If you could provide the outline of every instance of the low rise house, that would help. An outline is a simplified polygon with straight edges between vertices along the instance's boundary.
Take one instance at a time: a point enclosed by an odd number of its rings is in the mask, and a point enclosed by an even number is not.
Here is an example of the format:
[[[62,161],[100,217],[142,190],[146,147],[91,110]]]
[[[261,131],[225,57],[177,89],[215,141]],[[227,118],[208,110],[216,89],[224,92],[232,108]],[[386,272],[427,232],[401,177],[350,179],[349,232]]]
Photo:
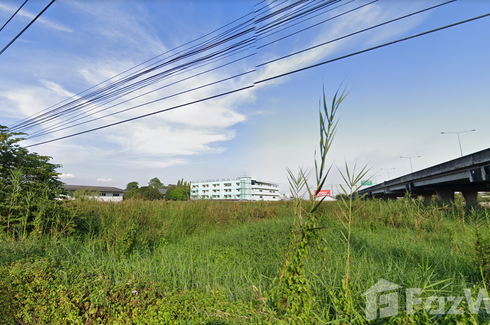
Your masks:
[[[68,193],[68,196],[73,198],[75,193],[78,191],[82,195],[88,198],[96,199],[100,201],[109,202],[119,202],[123,201],[124,190],[115,187],[95,186],[74,185],[70,185],[64,184],[63,187]]]
[[[162,194],[163,198],[165,198],[167,190],[168,189],[158,189],[158,191]]]

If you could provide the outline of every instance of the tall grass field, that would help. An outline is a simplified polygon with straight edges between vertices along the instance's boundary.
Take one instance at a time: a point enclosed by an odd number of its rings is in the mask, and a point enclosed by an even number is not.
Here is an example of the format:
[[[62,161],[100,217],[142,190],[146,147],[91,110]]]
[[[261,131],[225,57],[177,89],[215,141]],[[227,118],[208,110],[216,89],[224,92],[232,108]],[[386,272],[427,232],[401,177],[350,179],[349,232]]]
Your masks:
[[[490,212],[485,208],[470,210],[465,208],[462,202],[447,206],[406,198],[394,201],[354,199],[350,227],[350,259],[348,285],[346,290],[346,266],[347,242],[344,211],[341,202],[324,202],[314,213],[318,220],[304,268],[312,299],[311,311],[307,319],[290,317],[276,307],[272,294],[291,251],[291,238],[295,236],[298,220],[292,202],[236,202],[202,201],[176,202],[128,200],[121,203],[104,203],[88,200],[79,200],[67,203],[74,212],[72,229],[61,236],[54,235],[18,237],[3,234],[0,240],[0,324],[282,324],[297,323],[320,324],[481,324],[490,322],[487,300],[476,301],[481,288],[485,293],[490,277]],[[382,278],[402,287],[391,292],[398,294],[398,307],[396,315],[380,318],[383,302],[379,302],[375,319],[367,320],[366,292]],[[413,310],[407,313],[405,288],[419,288],[420,302],[413,303]],[[453,314],[449,312],[455,300],[446,297],[463,297]],[[469,302],[464,292],[470,292]]]

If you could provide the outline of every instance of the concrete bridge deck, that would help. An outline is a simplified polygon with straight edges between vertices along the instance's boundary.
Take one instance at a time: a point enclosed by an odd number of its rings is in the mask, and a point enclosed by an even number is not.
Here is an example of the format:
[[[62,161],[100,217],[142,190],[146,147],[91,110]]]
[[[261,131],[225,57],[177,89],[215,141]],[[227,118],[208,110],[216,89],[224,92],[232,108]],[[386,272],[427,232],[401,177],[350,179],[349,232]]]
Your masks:
[[[360,196],[365,195],[368,197],[391,198],[402,197],[408,192],[414,195],[423,196],[428,199],[437,194],[440,201],[454,201],[454,192],[461,192],[466,200],[467,204],[477,204],[478,191],[490,191],[490,148],[449,161],[397,178],[366,188],[359,190],[358,193]]]

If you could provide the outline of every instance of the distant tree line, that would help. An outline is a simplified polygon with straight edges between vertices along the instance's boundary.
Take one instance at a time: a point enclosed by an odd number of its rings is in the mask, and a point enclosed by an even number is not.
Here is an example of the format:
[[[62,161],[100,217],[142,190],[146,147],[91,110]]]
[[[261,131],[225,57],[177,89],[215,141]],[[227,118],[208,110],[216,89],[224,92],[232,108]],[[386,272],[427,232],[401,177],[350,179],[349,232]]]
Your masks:
[[[158,189],[166,189],[165,199],[168,200],[181,201],[185,201],[189,199],[190,195],[190,183],[183,180],[179,180],[176,185],[170,184],[166,186],[156,177],[154,177],[148,182],[148,186],[139,187],[139,183],[135,181],[128,183],[125,190],[129,191],[125,196],[125,198],[131,199],[156,200],[162,199],[164,198],[163,194]]]

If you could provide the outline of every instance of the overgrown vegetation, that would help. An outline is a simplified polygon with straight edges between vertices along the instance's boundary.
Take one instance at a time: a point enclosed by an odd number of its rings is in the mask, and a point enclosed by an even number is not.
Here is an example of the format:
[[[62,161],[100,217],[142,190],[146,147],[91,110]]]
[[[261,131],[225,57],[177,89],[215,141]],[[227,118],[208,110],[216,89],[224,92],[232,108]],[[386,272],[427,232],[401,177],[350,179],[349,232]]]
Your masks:
[[[150,186],[144,186],[142,187],[130,190],[129,192],[125,194],[125,199],[129,199],[150,200],[162,200],[163,196],[158,189]]]
[[[330,168],[327,168],[326,161],[327,155],[331,146],[336,132],[337,122],[335,118],[336,112],[346,96],[345,91],[339,96],[338,91],[333,98],[331,105],[328,107],[324,92],[322,106],[319,111],[320,123],[320,142],[319,146],[320,154],[319,160],[315,160],[315,171],[316,183],[313,192],[308,183],[310,173],[301,167],[297,176],[288,168],[290,190],[293,198],[294,212],[297,223],[292,232],[288,250],[286,254],[286,259],[279,276],[275,279],[268,304],[288,323],[296,323],[305,324],[310,322],[313,299],[309,282],[305,275],[305,264],[312,246],[312,242],[317,234],[318,226],[318,217],[315,213],[322,203],[323,198],[318,201],[314,193],[319,193],[326,181]],[[308,200],[303,199],[307,193]]]
[[[60,166],[49,162],[51,157],[39,155],[19,146],[18,142],[22,140],[23,133],[11,133],[5,126],[0,126],[0,232],[14,238],[24,239],[30,234],[37,236],[48,234],[55,237],[59,237],[70,232],[73,225],[74,212],[62,206],[61,202],[54,200],[63,193],[62,184],[58,179],[56,169]]]
[[[190,195],[190,183],[185,181],[182,179],[177,182],[177,185],[172,185],[167,188],[166,198],[167,200],[180,201],[185,201],[189,199]]]
[[[122,203],[105,203],[89,200],[69,202],[77,212],[77,224],[70,235],[57,237],[43,236],[29,236],[22,240],[3,236],[0,242],[0,289],[1,295],[0,318],[5,324],[94,323],[162,323],[175,324],[228,323],[233,324],[289,322],[292,316],[269,307],[266,299],[277,275],[282,271],[291,232],[295,229],[294,202],[258,203],[202,201],[180,202],[146,201],[129,201]],[[421,297],[438,296],[463,296],[466,287],[475,294],[488,283],[487,267],[489,263],[487,227],[490,214],[486,209],[466,211],[461,207],[440,206],[435,202],[428,204],[408,197],[397,201],[369,201],[353,200],[351,236],[350,240],[349,309],[345,305],[345,279],[347,243],[342,234],[344,213],[338,202],[326,202],[316,210],[318,221],[317,239],[324,244],[310,246],[308,255],[304,260],[303,277],[309,285],[311,295],[308,323],[365,323],[365,291],[382,278],[407,288],[424,288]],[[487,314],[473,315],[464,303],[462,315],[432,315],[419,306],[414,315],[407,315],[401,306],[399,316],[382,320],[394,324],[447,323],[451,320],[477,324],[487,320]]]
[[[176,201],[150,200],[150,192],[160,185],[155,178],[148,187],[140,188],[135,181],[127,185],[133,193],[149,192],[118,203],[85,200],[83,195],[76,200],[63,202],[54,199],[61,193],[55,170],[58,166],[49,163],[50,158],[32,154],[17,145],[19,134],[12,134],[1,127],[2,162],[0,200],[0,324],[343,324],[478,324],[490,322],[490,305],[483,299],[490,281],[490,211],[486,208],[465,208],[461,197],[452,206],[415,199],[408,195],[399,201],[363,200],[352,195],[366,172],[365,167],[357,173],[346,165],[342,173],[346,186],[338,202],[322,202],[312,195],[324,186],[329,170],[325,160],[336,130],[335,113],[346,94],[335,96],[329,109],[323,97],[323,109],[320,113],[320,156],[315,162],[315,185],[313,189],[308,186],[309,173],[302,168],[297,175],[288,170],[293,202],[269,202],[184,201],[189,195],[189,184],[183,180],[166,191],[176,197]],[[404,288],[419,288],[419,299],[410,312],[405,309],[406,297],[400,294],[398,313],[368,322],[365,293],[382,278]],[[455,313],[449,313],[452,303],[461,297]]]

